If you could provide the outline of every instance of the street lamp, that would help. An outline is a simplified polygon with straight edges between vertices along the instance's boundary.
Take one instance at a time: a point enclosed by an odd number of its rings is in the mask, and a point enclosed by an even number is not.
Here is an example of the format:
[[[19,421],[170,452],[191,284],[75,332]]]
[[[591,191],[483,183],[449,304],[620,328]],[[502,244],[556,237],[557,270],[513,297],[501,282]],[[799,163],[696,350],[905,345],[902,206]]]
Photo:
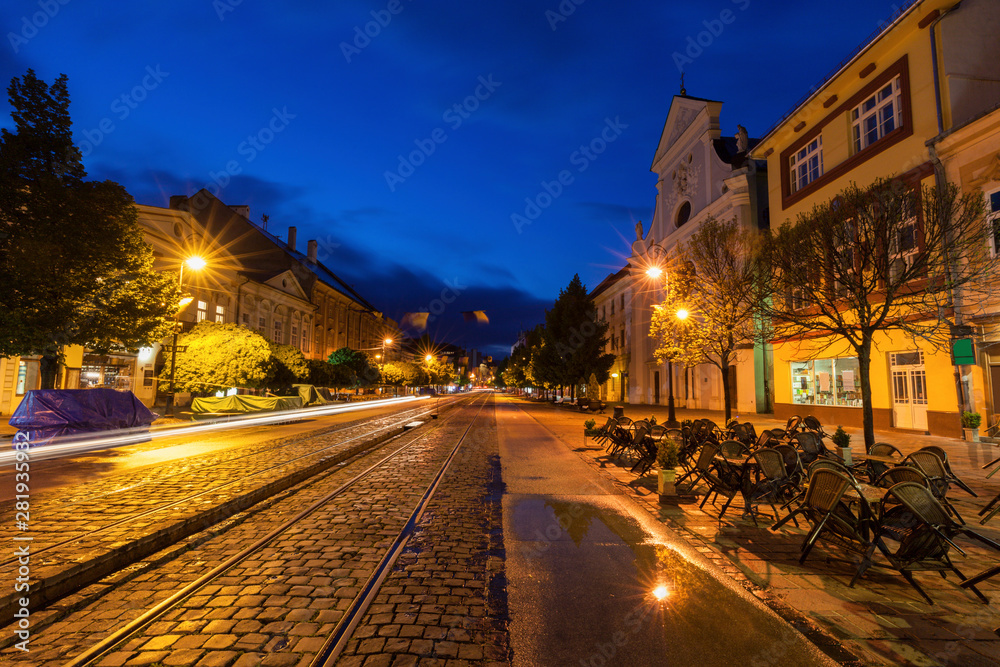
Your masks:
[[[173,416],[173,411],[175,396],[175,382],[176,364],[177,344],[180,325],[180,312],[193,300],[193,296],[186,297],[182,296],[175,313],[171,352],[171,370],[169,384],[169,395],[164,416]],[[207,263],[202,257],[193,256],[181,262],[179,274],[179,287],[183,293],[184,268],[186,264],[191,270],[198,271],[204,268]]]
[[[386,358],[385,349],[387,345],[391,345],[393,342],[393,340],[389,338],[385,338],[382,342],[382,352],[381,356],[383,365],[384,365]]]
[[[673,379],[672,356],[668,358],[668,419],[666,425],[667,428],[677,428],[681,425],[676,421],[673,389]],[[688,316],[688,310],[681,308],[676,313],[677,320],[684,321]]]

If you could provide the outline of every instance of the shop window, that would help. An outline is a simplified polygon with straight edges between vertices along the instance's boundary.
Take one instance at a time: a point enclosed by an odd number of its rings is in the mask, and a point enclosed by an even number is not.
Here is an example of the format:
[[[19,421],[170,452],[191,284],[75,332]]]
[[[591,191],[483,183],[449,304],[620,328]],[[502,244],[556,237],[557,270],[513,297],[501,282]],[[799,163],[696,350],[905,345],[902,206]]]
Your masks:
[[[826,405],[848,407],[860,407],[862,403],[859,376],[859,361],[853,357],[821,359],[791,363],[792,391],[792,403],[804,405]]]
[[[197,301],[197,314],[196,321],[200,322],[204,321],[207,317],[207,303],[203,301]]]
[[[792,155],[789,160],[791,193],[794,193],[820,177],[823,173],[822,144],[822,134],[818,136]]]
[[[221,323],[225,321],[225,307],[221,305],[217,305],[215,309],[215,321]]]

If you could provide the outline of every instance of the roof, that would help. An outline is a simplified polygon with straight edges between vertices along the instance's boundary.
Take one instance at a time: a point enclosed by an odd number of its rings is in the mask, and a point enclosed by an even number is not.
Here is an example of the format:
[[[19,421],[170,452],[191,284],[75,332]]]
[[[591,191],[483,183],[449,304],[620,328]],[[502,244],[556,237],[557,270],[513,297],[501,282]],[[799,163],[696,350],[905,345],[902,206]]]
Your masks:
[[[898,24],[907,15],[925,0],[905,0],[890,18],[890,20],[883,23],[822,79],[819,83],[815,85],[772,125],[758,143],[765,143],[776,130],[795,114],[802,107],[819,94],[829,83],[861,57],[880,37]]]
[[[609,289],[615,284],[625,277],[627,277],[631,268],[631,264],[626,264],[623,268],[616,273],[610,274],[590,292],[589,298],[593,299]]]

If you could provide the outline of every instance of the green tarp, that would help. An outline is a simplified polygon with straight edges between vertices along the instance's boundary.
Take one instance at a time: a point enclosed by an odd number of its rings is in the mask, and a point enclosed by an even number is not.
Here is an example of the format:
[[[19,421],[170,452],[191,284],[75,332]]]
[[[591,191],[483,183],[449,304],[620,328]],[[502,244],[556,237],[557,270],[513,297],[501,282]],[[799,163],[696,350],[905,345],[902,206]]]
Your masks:
[[[264,397],[245,395],[234,395],[220,398],[213,397],[207,398],[195,398],[191,405],[192,412],[199,414],[210,413],[247,413],[296,409],[301,408],[304,402],[301,397]]]
[[[314,385],[306,384],[294,384],[291,386],[297,390],[304,406],[324,405],[328,403],[320,394]]]

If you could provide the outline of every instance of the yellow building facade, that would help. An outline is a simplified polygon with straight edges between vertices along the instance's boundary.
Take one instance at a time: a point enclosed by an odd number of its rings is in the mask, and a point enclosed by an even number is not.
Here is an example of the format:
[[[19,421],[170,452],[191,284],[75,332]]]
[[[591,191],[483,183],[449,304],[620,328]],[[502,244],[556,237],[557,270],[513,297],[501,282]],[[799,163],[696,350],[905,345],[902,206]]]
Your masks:
[[[752,149],[750,157],[767,160],[770,219],[773,227],[809,212],[814,206],[828,204],[852,182],[863,188],[880,178],[894,177],[914,187],[943,185],[949,178],[934,146],[941,136],[981,115],[1000,101],[1000,3],[989,0],[924,0],[909,4],[894,20],[790,112]],[[898,334],[881,334],[874,342],[870,375],[875,426],[952,436],[961,435],[960,412],[976,376],[953,366],[950,352]],[[813,414],[826,424],[862,425],[858,361],[846,343],[820,344],[806,340],[785,340],[774,344],[775,414],[780,417]]]

